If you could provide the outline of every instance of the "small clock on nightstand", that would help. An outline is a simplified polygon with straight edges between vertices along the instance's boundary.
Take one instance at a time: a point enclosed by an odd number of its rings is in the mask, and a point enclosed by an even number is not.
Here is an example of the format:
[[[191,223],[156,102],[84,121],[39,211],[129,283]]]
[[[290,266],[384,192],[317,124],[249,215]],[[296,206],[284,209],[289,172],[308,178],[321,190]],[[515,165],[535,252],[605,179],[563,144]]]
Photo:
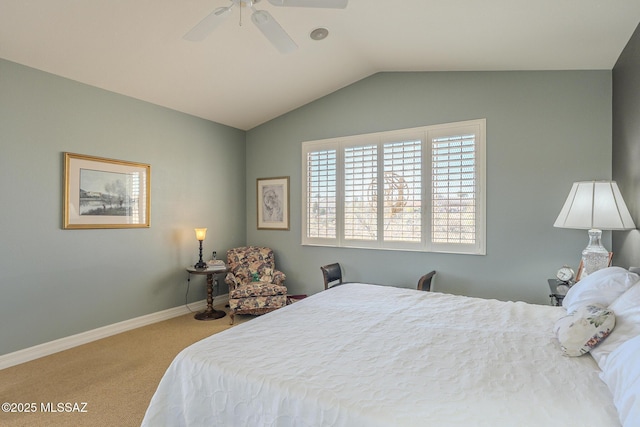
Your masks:
[[[573,280],[575,276],[574,272],[569,266],[565,265],[559,269],[556,275],[557,279],[563,282],[568,284],[572,283]]]
[[[561,306],[563,300],[569,289],[573,284],[575,273],[570,267],[565,265],[557,271],[556,279],[548,279],[548,283],[551,291],[550,298],[552,299],[552,303],[557,306]]]

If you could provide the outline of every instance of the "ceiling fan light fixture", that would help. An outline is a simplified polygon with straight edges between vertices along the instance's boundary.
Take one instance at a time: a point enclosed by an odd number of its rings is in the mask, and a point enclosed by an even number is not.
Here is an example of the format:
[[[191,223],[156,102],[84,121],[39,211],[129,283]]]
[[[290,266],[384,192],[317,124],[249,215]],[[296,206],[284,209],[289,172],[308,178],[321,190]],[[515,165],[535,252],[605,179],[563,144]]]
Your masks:
[[[256,4],[260,2],[260,0],[238,0],[242,7],[246,7],[251,8]],[[231,0],[232,2],[235,0]]]
[[[310,32],[310,37],[312,40],[319,41],[325,39],[329,34],[329,32],[327,28],[321,27],[317,27],[319,28],[316,28]]]

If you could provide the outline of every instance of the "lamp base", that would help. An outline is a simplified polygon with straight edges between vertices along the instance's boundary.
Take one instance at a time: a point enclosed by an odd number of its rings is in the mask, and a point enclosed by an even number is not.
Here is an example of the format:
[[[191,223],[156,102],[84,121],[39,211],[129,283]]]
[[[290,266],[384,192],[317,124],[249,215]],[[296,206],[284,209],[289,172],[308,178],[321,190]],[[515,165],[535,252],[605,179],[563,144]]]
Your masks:
[[[608,267],[610,261],[609,256],[609,252],[601,243],[601,239],[602,231],[598,229],[592,229],[588,231],[589,237],[589,244],[582,252],[582,260],[584,269],[581,278],[583,278],[601,269]]]
[[[194,265],[194,267],[195,269],[200,270],[206,270],[208,267],[206,263],[201,259]]]
[[[203,253],[202,240],[199,240],[199,261],[193,267],[199,270],[204,270],[207,268],[207,264],[203,261]]]

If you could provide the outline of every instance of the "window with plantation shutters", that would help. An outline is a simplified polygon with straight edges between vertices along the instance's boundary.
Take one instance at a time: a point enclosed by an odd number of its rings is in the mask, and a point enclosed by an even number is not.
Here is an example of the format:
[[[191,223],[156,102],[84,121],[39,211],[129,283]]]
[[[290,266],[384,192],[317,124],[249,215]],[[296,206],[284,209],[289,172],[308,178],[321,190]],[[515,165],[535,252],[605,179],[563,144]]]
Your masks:
[[[303,191],[302,244],[317,245],[475,254],[485,254],[485,119],[476,120],[303,143]]]

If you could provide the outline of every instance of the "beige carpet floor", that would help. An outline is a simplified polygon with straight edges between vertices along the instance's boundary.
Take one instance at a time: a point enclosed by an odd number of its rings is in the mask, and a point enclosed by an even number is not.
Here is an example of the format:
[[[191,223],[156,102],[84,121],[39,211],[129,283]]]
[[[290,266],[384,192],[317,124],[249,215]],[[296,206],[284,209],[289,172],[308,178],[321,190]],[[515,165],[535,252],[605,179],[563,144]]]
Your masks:
[[[16,404],[15,409],[33,408],[35,412],[0,412],[0,426],[6,427],[23,426],[58,426],[62,427],[103,426],[116,427],[139,426],[152,396],[162,376],[175,356],[183,349],[193,343],[230,327],[228,315],[221,319],[206,321],[195,320],[192,313],[106,338],[0,371],[0,404],[7,402]],[[236,324],[246,321],[252,316],[236,316]]]

